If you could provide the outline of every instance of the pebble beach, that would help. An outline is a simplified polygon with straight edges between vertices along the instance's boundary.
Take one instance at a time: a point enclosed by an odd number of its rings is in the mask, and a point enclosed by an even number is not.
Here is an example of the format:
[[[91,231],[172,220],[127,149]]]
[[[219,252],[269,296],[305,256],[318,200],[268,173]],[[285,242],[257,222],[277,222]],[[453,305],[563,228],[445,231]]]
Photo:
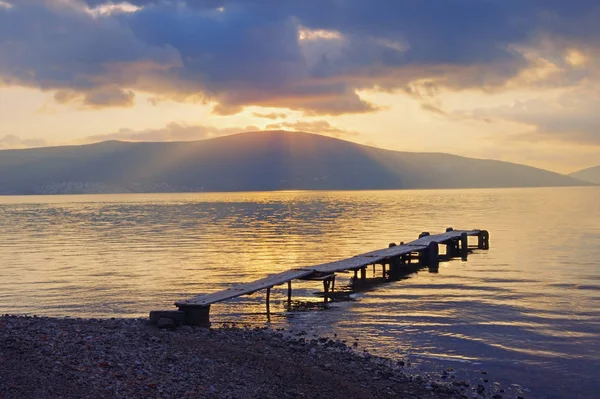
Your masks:
[[[143,319],[66,319],[4,315],[0,319],[0,398],[273,398],[468,398],[476,391],[467,382],[450,379],[442,384],[427,376],[406,375],[402,361],[393,361],[358,352],[343,342],[322,337],[311,339],[301,335],[261,328],[241,328],[226,326],[218,328],[181,327],[160,329]]]

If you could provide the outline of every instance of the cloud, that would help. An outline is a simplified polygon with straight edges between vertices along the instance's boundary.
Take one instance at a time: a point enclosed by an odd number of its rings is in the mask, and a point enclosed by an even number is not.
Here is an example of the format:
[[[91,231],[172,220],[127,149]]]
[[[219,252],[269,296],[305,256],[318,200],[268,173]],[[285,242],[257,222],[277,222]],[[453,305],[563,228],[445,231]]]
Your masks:
[[[50,143],[46,140],[37,138],[27,139],[22,139],[14,135],[7,135],[0,139],[0,149],[18,149],[44,147],[51,145],[87,144],[113,140],[133,142],[151,142],[192,141],[208,139],[239,133],[266,130],[291,130],[316,133],[335,137],[356,136],[360,133],[332,126],[329,122],[321,120],[319,121],[308,121],[284,122],[267,125],[264,129],[254,126],[219,128],[213,126],[194,124],[188,124],[181,122],[172,122],[161,128],[138,130],[123,128],[115,132],[88,136],[72,142]]]
[[[123,128],[118,131],[113,133],[89,136],[80,141],[84,143],[92,143],[113,140],[140,142],[188,141],[193,141],[211,138],[243,132],[256,131],[261,130],[255,126],[224,128],[219,128],[203,125],[191,125],[183,123],[172,122],[162,128],[141,130],[135,130]]]
[[[19,149],[28,148],[48,146],[48,143],[46,140],[37,138],[27,139],[23,139],[15,135],[6,135],[0,139],[0,149]]]
[[[600,85],[589,84],[575,88],[564,90],[554,95],[544,96],[524,101],[517,101],[512,104],[498,107],[484,108],[478,108],[465,113],[472,118],[484,120],[490,120],[499,119],[517,122],[532,126],[532,131],[518,135],[516,139],[532,141],[549,140],[577,143],[587,145],[600,146],[600,120],[597,113],[600,108]]]
[[[270,124],[265,127],[266,130],[278,130],[282,129],[306,132],[315,133],[332,136],[338,138],[346,136],[356,136],[360,134],[359,132],[344,129],[333,126],[328,122],[323,120],[319,120],[315,121],[307,121],[285,122]]]
[[[283,119],[287,118],[287,114],[283,113],[274,113],[276,112],[266,114],[255,112],[251,114],[256,117],[274,120],[277,119]]]
[[[237,133],[258,131],[263,130],[291,130],[316,133],[335,137],[352,136],[358,136],[358,132],[347,130],[333,126],[329,122],[322,120],[316,121],[307,121],[285,122],[275,123],[267,125],[264,129],[255,126],[220,128],[204,125],[193,125],[177,122],[171,122],[162,128],[141,130],[135,130],[123,128],[118,131],[113,133],[89,136],[80,141],[84,143],[89,143],[113,140],[140,142],[187,141],[192,141],[213,138]]]
[[[438,106],[432,104],[426,103],[422,103],[421,106],[422,109],[429,112],[443,116],[447,116],[446,112],[444,111]]]
[[[72,90],[60,90],[56,92],[54,97],[57,102],[62,104],[73,103],[80,103],[89,108],[127,107],[131,107],[135,105],[134,99],[136,94],[131,90],[125,90],[115,86],[107,86],[89,90],[83,93]]]
[[[215,113],[234,114],[251,105],[285,108],[304,112],[308,115],[334,115],[377,111],[379,107],[362,99],[357,93],[364,89],[394,91],[416,84],[426,84],[450,90],[481,88],[488,90],[506,90],[508,84],[563,87],[577,84],[591,77],[594,63],[581,67],[600,48],[600,4],[595,0],[568,2],[561,0],[500,1],[462,0],[436,1],[342,0],[301,1],[229,0],[131,0],[127,2],[111,2],[104,0],[1,0],[0,14],[0,83],[58,91],[58,100],[66,98],[89,107],[132,106],[135,92],[145,92],[157,98],[216,103]],[[565,70],[557,80],[551,71],[540,78],[536,73],[544,67],[540,57]]]

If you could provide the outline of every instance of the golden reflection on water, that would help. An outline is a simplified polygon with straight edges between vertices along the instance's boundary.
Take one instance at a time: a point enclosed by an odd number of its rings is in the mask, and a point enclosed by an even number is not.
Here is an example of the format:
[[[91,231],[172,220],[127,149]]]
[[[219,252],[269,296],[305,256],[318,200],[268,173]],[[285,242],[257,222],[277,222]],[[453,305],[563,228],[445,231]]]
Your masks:
[[[517,288],[526,285],[532,290],[545,292],[544,299],[529,304],[528,308],[538,311],[555,308],[564,289],[548,289],[548,285],[570,281],[575,286],[587,282],[584,269],[574,274],[571,258],[582,250],[599,227],[591,221],[598,217],[597,189],[410,191],[396,192],[307,192],[128,195],[33,197],[2,197],[0,201],[3,223],[0,257],[5,275],[11,282],[3,297],[8,299],[12,291],[44,297],[44,292],[66,294],[65,305],[79,306],[83,315],[111,316],[98,313],[93,304],[100,292],[109,290],[114,302],[148,298],[154,306],[169,305],[176,296],[207,292],[291,268],[340,259],[366,251],[387,246],[388,241],[413,240],[420,231],[441,231],[446,226],[489,229],[493,232],[494,249],[499,244],[511,248],[475,255],[482,266],[470,264],[462,281],[451,281],[445,302],[461,301],[469,294],[484,302],[496,300],[496,292],[514,294],[503,299],[517,303],[521,300]],[[424,289],[413,283],[409,295],[420,298],[432,295],[428,279]],[[55,315],[62,312],[20,302],[22,312],[44,310]],[[147,309],[137,303],[135,309],[122,309],[127,313],[143,314]],[[482,283],[468,288],[464,283],[472,274]],[[578,222],[565,241],[565,230],[574,219]],[[577,294],[598,297],[595,290],[579,290]],[[574,218],[574,211],[589,215],[580,219]],[[496,265],[489,267],[485,261],[489,256]],[[567,299],[563,306],[578,306]],[[547,278],[533,272],[542,269]],[[535,277],[526,281],[524,272]],[[445,288],[437,283],[435,290]],[[4,306],[12,306],[6,299]]]
[[[491,233],[491,250],[472,253],[467,262],[455,261],[441,265],[439,275],[423,271],[405,280],[385,284],[351,296],[355,300],[333,303],[328,311],[287,312],[286,287],[276,287],[272,293],[272,325],[297,327],[318,332],[342,331],[347,337],[358,336],[387,352],[417,351],[422,355],[484,360],[531,356],[539,360],[559,356],[597,362],[600,357],[600,245],[600,188],[566,188],[560,189],[454,190],[362,192],[305,192],[124,195],[29,197],[0,197],[0,313],[109,317],[120,316],[145,316],[150,309],[171,308],[175,300],[220,289],[292,268],[332,261],[386,246],[391,242],[414,240],[421,231],[440,232],[447,227],[488,229]],[[264,291],[229,302],[212,306],[213,321],[265,323]],[[318,282],[294,282],[294,300],[317,303],[323,300],[314,294],[322,289]],[[350,275],[340,275],[336,286],[348,285]]]

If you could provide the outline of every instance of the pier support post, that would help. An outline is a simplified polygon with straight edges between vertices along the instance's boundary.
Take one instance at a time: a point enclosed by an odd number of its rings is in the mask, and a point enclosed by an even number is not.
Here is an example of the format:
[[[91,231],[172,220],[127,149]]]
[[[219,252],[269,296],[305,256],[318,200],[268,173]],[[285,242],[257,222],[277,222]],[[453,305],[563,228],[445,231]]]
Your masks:
[[[460,238],[460,242],[461,258],[466,261],[468,254],[468,237],[467,233],[462,233]]]
[[[455,257],[459,254],[458,241],[457,239],[452,239],[446,243],[446,253],[449,258],[451,258]]]
[[[486,250],[489,249],[489,232],[486,230],[482,230],[478,235],[478,249],[482,249]]]
[[[390,273],[395,273],[400,266],[401,265],[406,263],[406,259],[404,255],[399,256],[401,257],[396,257],[391,260],[390,265]],[[400,246],[405,245],[403,241],[402,240],[399,244]]]
[[[389,264],[390,268],[389,269],[391,270],[395,268],[395,264],[399,263],[398,262],[398,258],[396,257],[394,258],[389,259]],[[382,267],[383,278],[386,278],[386,264],[384,263],[383,262]],[[389,248],[396,247],[396,244],[394,243],[390,243],[389,246]],[[402,242],[401,245],[403,244]]]
[[[439,245],[437,242],[431,241],[433,242],[430,242],[426,250],[427,256],[426,255],[427,260],[427,264],[428,266],[437,268],[439,264]]]
[[[427,259],[428,263],[427,265],[430,273],[438,273],[439,269],[439,244],[436,242],[431,242],[426,249],[427,253]]]
[[[188,306],[179,306],[179,310],[184,312],[184,324],[194,326],[206,327],[210,327],[210,305],[203,306],[192,305]]]
[[[420,266],[426,266],[433,267],[437,268],[439,264],[439,243],[433,241],[428,244],[427,248],[419,252],[419,260]]]
[[[324,302],[326,303],[328,302],[328,298],[330,281],[328,280],[323,280],[324,296]]]
[[[364,268],[361,268],[361,280],[366,280],[366,267],[362,267]]]
[[[270,314],[270,288],[267,288],[266,293],[266,309],[267,315]]]
[[[291,306],[292,292],[292,285],[291,281],[292,280],[288,281],[288,306]]]
[[[389,272],[390,278],[398,274],[399,270],[401,267],[402,263],[401,256],[397,256],[390,259],[390,265]]]

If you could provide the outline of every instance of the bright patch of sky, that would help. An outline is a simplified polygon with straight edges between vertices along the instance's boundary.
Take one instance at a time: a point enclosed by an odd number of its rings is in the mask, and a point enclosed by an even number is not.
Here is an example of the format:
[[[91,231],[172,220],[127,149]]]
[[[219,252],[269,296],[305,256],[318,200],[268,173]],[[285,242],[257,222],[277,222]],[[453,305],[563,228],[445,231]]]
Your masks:
[[[275,8],[270,2],[233,0],[170,1],[150,0],[111,1],[101,0],[60,0],[28,1],[0,0],[0,148],[85,142],[104,137],[172,139],[200,139],[254,129],[306,130],[394,150],[451,152],[457,154],[519,162],[565,172],[597,164],[600,151],[600,31],[600,6],[596,1],[494,2],[467,0],[460,2],[390,2],[386,0],[325,0],[317,2],[280,1]]]

